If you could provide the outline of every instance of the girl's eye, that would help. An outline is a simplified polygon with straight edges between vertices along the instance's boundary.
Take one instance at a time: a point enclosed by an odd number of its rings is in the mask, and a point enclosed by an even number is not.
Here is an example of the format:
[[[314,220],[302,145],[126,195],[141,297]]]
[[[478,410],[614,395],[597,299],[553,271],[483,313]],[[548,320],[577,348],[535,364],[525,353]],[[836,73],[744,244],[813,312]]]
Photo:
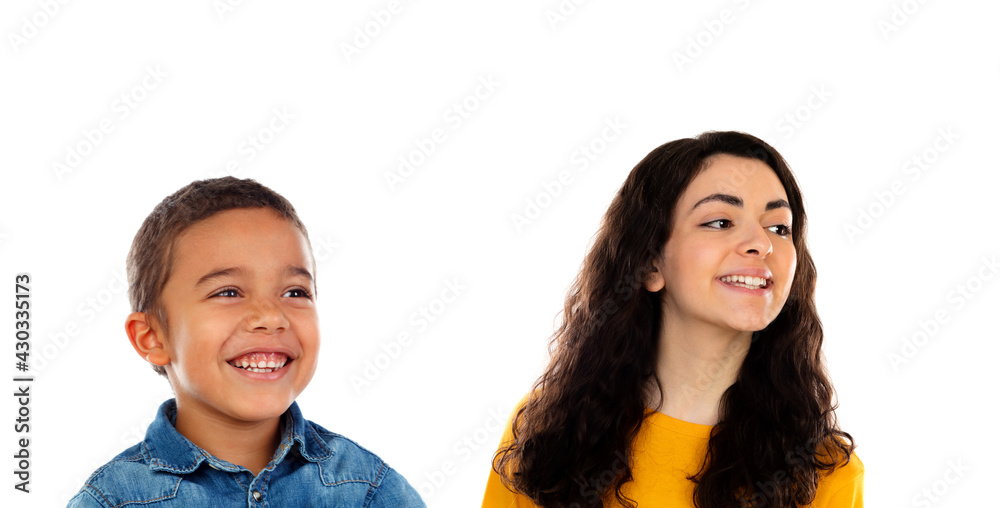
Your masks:
[[[298,288],[292,289],[286,292],[283,296],[289,297],[306,298],[310,298],[313,296],[309,292],[303,289]]]
[[[791,234],[791,230],[788,226],[781,224],[772,226],[767,229],[781,236],[787,236]]]
[[[239,293],[237,289],[231,288],[228,288],[221,290],[214,294],[213,297],[219,296],[226,297],[238,297]]]
[[[727,219],[720,219],[711,221],[701,225],[712,229],[726,229],[732,226],[732,221]]]

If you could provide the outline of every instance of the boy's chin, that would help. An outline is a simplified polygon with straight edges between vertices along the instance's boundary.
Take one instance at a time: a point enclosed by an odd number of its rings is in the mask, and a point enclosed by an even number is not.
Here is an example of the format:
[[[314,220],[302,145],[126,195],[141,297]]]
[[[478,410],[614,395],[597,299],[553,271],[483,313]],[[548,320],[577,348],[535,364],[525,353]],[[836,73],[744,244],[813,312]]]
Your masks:
[[[225,412],[234,420],[247,423],[265,422],[279,417],[286,412],[291,403],[289,401],[287,405],[280,403],[271,402],[266,404],[262,404],[255,407],[228,408],[229,410]]]
[[[283,415],[295,400],[290,394],[286,397],[270,396],[236,398],[223,402],[220,407],[215,408],[236,422],[249,423],[262,422],[274,419]]]

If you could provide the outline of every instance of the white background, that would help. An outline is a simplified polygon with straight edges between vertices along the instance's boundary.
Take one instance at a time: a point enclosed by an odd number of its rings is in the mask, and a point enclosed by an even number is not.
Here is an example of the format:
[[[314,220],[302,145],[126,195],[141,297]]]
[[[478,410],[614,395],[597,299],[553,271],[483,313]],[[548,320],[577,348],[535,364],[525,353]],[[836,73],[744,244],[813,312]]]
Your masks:
[[[811,224],[808,240],[819,270],[818,305],[826,330],[825,352],[840,400],[839,421],[859,442],[870,506],[975,506],[995,497],[995,423],[998,283],[987,261],[1000,253],[997,217],[998,6],[991,2],[848,1],[824,4],[791,1],[633,2],[482,2],[404,1],[388,14],[389,2],[315,3],[248,1],[222,12],[223,2],[53,2],[18,0],[0,6],[0,170],[0,257],[10,303],[15,273],[31,273],[34,376],[31,405],[31,491],[28,495],[13,490],[15,399],[0,396],[0,505],[24,507],[63,506],[92,470],[139,439],[170,387],[134,354],[122,329],[129,303],[119,278],[133,234],[157,202],[191,180],[229,173],[258,180],[286,196],[298,209],[317,251],[323,349],[318,373],[299,401],[306,417],[354,439],[383,457],[425,493],[429,506],[478,507],[502,420],[542,370],[557,312],[612,196],[636,162],[660,143],[710,130],[746,130],[774,144],[789,161],[802,187]],[[445,136],[402,182],[391,187],[384,178],[439,127]],[[13,308],[8,302],[5,338],[0,344],[0,394],[14,391]],[[449,280],[466,288],[423,330],[410,317],[439,297]],[[378,355],[403,331],[413,338],[390,363]],[[376,379],[357,390],[351,379],[379,360]],[[516,228],[511,214],[525,214],[531,201],[540,207],[526,226]],[[277,109],[293,117],[275,133],[265,132]],[[624,125],[614,141],[598,141],[607,121]],[[571,184],[545,188],[562,170],[571,172]],[[106,132],[90,151],[87,140],[105,119]],[[269,141],[249,159],[248,136]],[[594,146],[594,159],[580,159],[580,146]],[[453,106],[464,102],[471,113],[458,118]],[[71,148],[86,152],[71,168]]]

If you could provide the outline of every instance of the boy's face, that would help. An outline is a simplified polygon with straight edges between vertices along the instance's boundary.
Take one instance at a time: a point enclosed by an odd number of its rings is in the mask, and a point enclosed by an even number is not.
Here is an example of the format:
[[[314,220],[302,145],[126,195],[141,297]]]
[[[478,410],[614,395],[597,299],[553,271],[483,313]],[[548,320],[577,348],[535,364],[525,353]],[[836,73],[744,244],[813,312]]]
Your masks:
[[[170,361],[165,367],[174,390],[179,409],[192,416],[235,422],[258,422],[278,417],[286,410],[310,381],[316,369],[319,346],[318,318],[312,295],[314,290],[311,258],[306,240],[297,228],[269,208],[226,210],[191,226],[178,237],[172,257],[172,272],[162,292],[161,299],[169,326],[169,335],[162,340]],[[252,370],[251,362],[258,364],[256,371]]]

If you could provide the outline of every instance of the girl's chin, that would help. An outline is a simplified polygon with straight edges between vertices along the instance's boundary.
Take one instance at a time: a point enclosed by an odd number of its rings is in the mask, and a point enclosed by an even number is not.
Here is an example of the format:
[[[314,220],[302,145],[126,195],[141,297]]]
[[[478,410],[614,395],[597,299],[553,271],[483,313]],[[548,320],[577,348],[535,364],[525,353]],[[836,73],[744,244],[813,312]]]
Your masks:
[[[751,321],[742,321],[734,323],[728,323],[728,327],[734,331],[744,333],[751,333],[762,330],[768,326],[771,321],[765,320],[755,320]]]
[[[741,313],[736,313],[724,321],[729,328],[738,331],[752,332],[761,330],[767,327],[777,317],[777,313],[766,312],[759,309],[754,309]]]

